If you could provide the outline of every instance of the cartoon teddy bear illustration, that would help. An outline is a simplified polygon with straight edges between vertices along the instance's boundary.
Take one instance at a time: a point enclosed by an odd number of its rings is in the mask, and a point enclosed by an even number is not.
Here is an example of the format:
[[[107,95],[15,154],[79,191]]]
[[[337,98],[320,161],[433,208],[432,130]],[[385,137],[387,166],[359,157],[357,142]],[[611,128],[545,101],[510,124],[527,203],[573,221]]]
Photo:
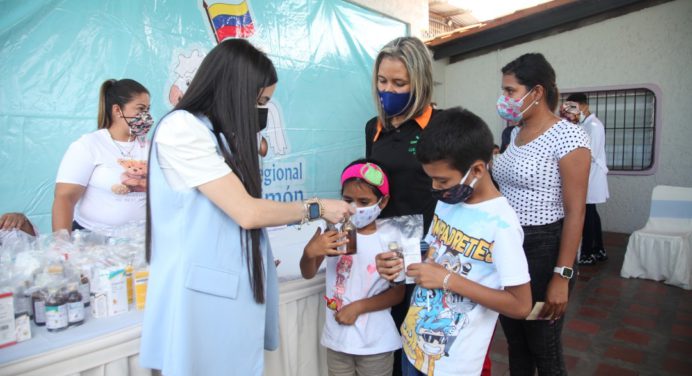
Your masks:
[[[111,187],[112,193],[123,195],[132,192],[146,192],[147,176],[147,161],[139,160],[118,159],[118,163],[125,169],[121,176],[121,184],[115,184]]]

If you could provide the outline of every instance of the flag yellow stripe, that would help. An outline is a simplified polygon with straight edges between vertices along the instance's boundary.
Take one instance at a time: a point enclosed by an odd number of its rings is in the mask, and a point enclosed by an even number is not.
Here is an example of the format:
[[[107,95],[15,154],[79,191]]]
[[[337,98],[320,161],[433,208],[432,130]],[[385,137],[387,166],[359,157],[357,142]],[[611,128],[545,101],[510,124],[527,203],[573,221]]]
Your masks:
[[[212,19],[219,15],[234,15],[238,16],[246,14],[248,11],[248,9],[246,1],[243,1],[239,4],[232,4],[216,3],[208,6],[209,15]]]

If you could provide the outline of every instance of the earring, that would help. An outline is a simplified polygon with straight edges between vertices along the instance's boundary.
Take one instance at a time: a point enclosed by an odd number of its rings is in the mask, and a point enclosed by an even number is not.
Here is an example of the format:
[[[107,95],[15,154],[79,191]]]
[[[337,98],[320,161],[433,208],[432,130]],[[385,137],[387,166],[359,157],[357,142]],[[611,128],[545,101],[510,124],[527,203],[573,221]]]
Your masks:
[[[538,105],[539,103],[539,101],[535,101],[535,105]]]

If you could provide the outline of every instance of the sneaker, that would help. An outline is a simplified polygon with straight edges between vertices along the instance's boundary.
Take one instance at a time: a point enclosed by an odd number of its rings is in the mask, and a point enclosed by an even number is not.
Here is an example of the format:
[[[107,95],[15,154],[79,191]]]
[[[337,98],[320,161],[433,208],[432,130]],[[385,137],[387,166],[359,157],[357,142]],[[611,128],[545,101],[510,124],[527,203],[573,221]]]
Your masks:
[[[579,265],[584,265],[586,266],[595,265],[597,261],[596,257],[594,255],[590,255],[586,256],[581,256],[578,262]]]
[[[608,260],[608,256],[605,250],[603,249],[599,249],[601,250],[596,251],[594,255],[597,261],[602,262],[602,261],[606,261]]]

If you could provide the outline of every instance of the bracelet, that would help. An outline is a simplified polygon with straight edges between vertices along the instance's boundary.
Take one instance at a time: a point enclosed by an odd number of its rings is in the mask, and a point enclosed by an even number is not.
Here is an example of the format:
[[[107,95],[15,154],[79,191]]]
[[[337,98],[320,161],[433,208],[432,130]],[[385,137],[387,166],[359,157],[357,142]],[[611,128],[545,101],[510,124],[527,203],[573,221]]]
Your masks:
[[[448,272],[446,276],[444,277],[442,285],[443,290],[445,293],[449,292],[448,286],[449,280],[452,274],[452,272]]]

